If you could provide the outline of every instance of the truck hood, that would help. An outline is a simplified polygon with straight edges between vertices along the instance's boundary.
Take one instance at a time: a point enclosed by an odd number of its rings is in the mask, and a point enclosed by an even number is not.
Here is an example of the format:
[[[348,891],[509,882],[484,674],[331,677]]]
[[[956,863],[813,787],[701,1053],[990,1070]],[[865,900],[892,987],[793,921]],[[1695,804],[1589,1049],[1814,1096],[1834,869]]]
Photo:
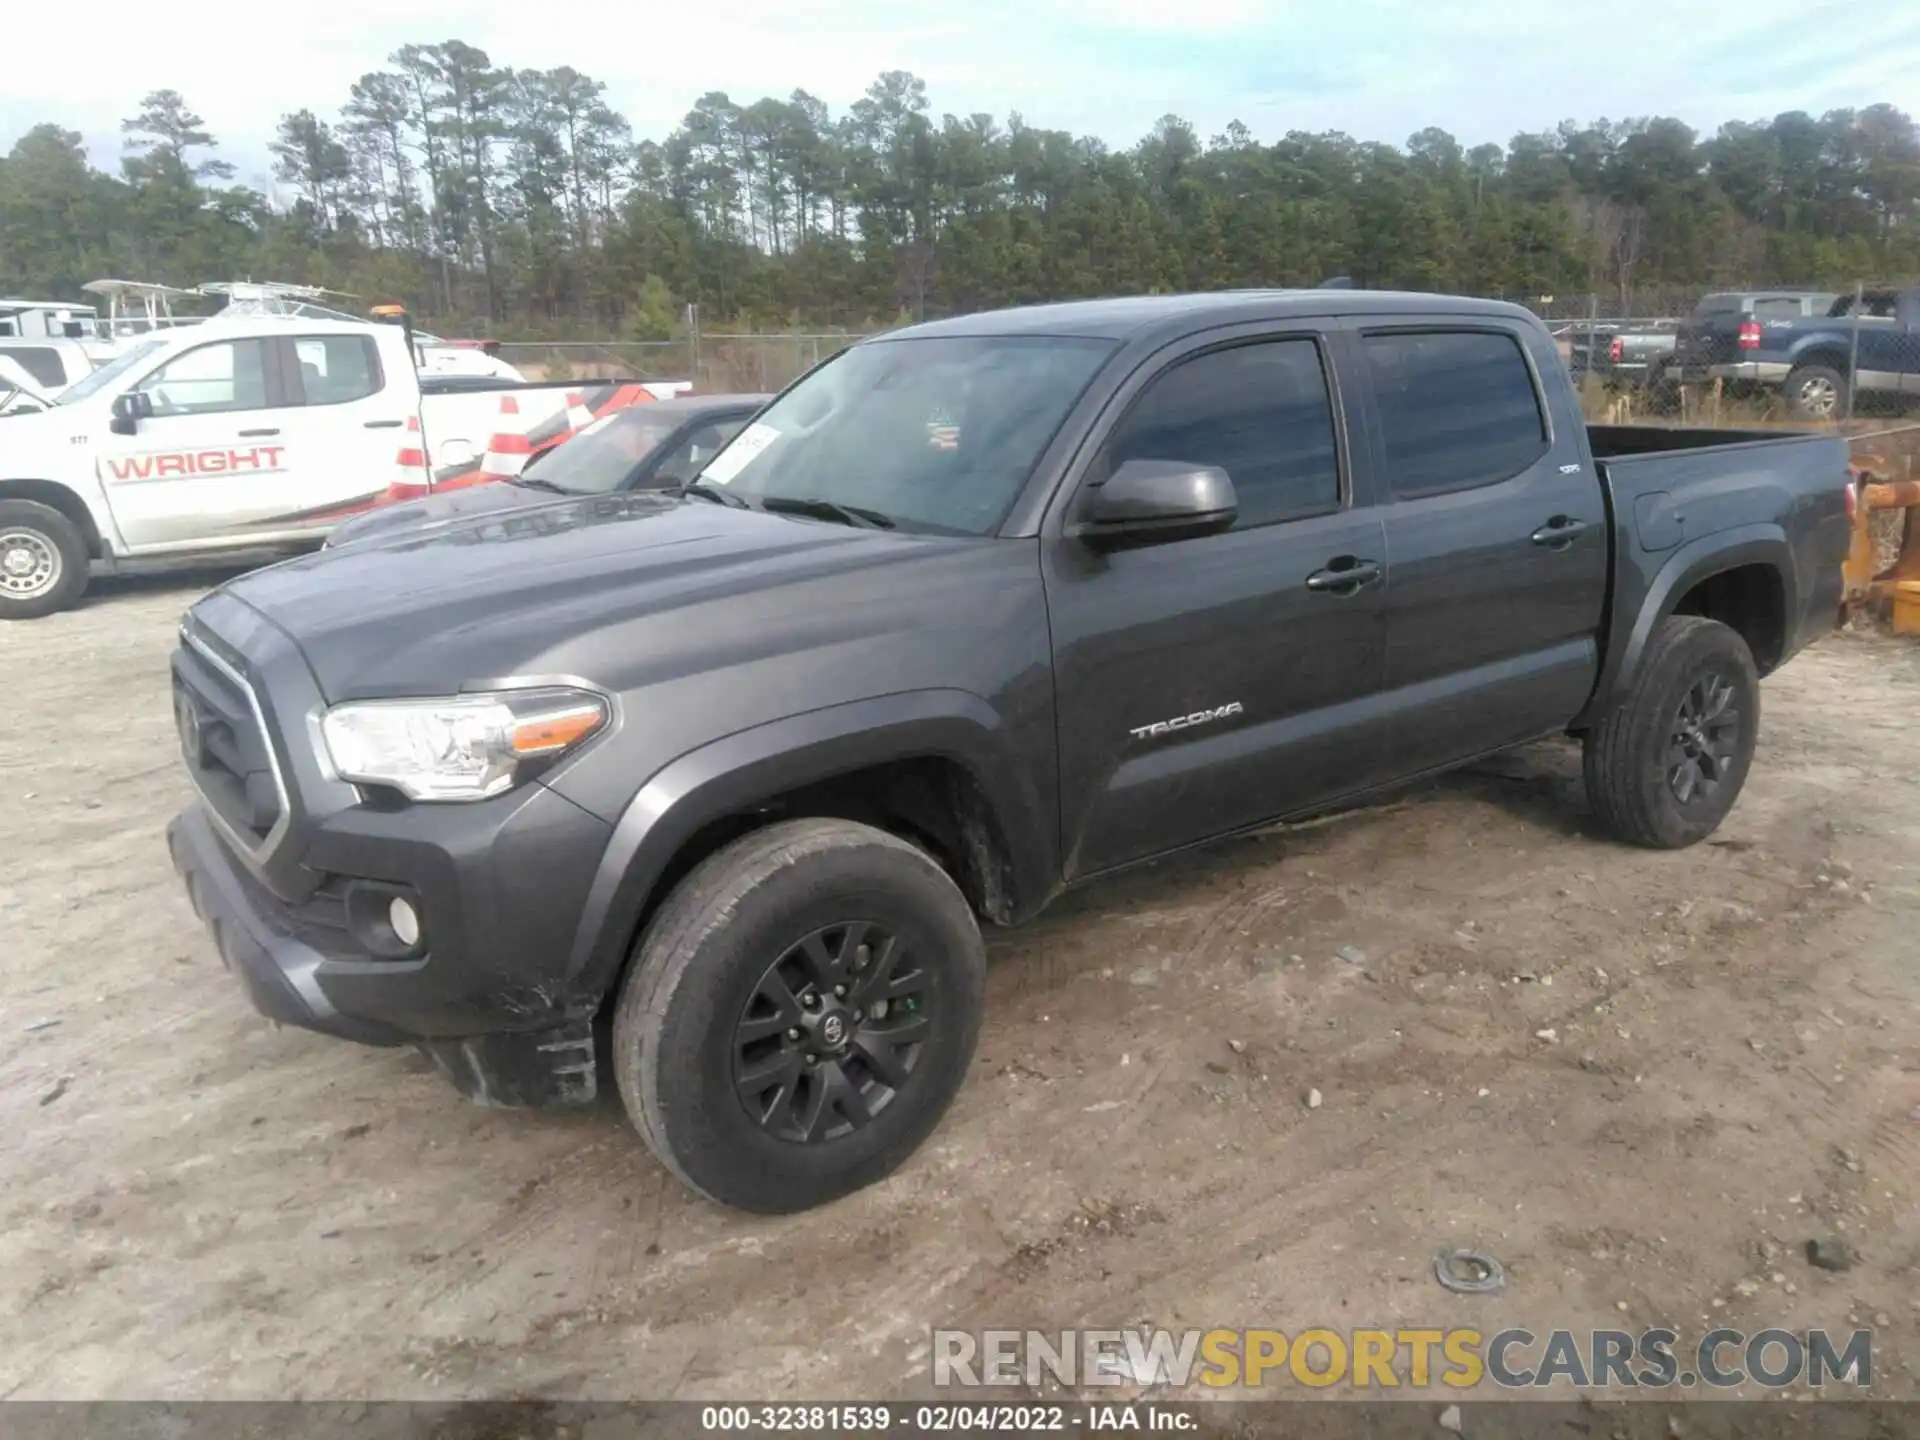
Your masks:
[[[374,535],[393,535],[402,530],[421,531],[429,527],[441,527],[467,519],[564,500],[547,491],[522,486],[510,481],[497,481],[383,506],[344,522],[333,531],[327,543],[330,548],[359,541]]]
[[[60,474],[70,474],[76,456],[90,458],[86,450],[74,445],[70,437],[78,432],[74,423],[74,412],[55,405],[48,409],[9,414],[4,429],[0,429],[0,479],[25,478],[55,478],[48,466],[58,464]]]
[[[888,595],[912,592],[911,582],[882,580],[888,569],[989,542],[865,530],[645,492],[552,501],[363,540],[293,559],[231,581],[223,590],[268,617],[300,646],[328,700],[441,693],[511,677],[577,677],[618,689],[651,674],[682,673],[728,647],[774,648],[801,643],[794,630],[857,609],[881,627],[898,624],[898,606],[888,618]]]

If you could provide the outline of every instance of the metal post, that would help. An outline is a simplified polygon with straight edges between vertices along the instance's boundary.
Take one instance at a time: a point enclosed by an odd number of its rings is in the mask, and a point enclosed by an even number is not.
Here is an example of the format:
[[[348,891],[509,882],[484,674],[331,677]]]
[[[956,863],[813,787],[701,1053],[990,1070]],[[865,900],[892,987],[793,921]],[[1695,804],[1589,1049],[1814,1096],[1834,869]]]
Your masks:
[[[1858,350],[1864,294],[1864,283],[1857,280],[1854,306],[1851,313],[1852,326],[1849,365],[1846,380],[1847,399],[1845,419],[1850,424],[1854,413]]]

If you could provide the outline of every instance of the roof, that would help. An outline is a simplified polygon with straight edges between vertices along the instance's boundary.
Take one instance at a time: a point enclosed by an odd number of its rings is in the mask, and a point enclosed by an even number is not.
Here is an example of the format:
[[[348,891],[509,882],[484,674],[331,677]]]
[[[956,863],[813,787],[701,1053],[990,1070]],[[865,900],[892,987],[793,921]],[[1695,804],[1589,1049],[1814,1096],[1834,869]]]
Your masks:
[[[646,416],[667,416],[695,414],[711,409],[750,406],[757,409],[773,398],[770,394],[730,393],[724,394],[682,395],[645,404],[631,406],[618,413]]]
[[[1138,296],[1051,304],[994,311],[923,323],[886,335],[881,339],[986,336],[1044,335],[1129,340],[1164,331],[1176,333],[1235,322],[1284,318],[1288,316],[1430,314],[1436,311],[1501,318],[1532,317],[1532,312],[1514,304],[1444,295],[1323,288],[1308,290],[1254,290],[1159,296]]]
[[[39,310],[57,311],[62,310],[82,312],[90,315],[95,313],[96,307],[89,303],[60,300],[35,300],[18,297],[0,297],[0,310],[18,311]]]

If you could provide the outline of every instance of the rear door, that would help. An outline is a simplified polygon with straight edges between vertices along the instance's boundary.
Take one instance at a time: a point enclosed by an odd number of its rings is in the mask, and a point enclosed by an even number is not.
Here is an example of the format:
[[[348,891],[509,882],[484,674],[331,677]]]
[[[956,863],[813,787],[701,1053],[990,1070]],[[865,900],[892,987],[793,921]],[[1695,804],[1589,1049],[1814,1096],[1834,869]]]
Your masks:
[[[1398,774],[1411,775],[1556,729],[1582,709],[1598,671],[1597,639],[1608,581],[1608,539],[1602,485],[1586,460],[1581,420],[1568,386],[1543,387],[1555,356],[1547,339],[1522,323],[1475,319],[1354,326],[1376,492],[1381,496],[1390,582],[1386,595],[1385,709],[1390,721],[1389,753]]]
[[[278,418],[278,437],[291,461],[271,512],[259,518],[258,525],[292,538],[309,531],[317,537],[349,515],[370,507],[383,495],[394,478],[400,446],[420,443],[406,428],[413,401],[414,387],[387,373],[373,333],[296,333],[275,340],[287,373],[291,405]]]
[[[1307,325],[1269,331],[1236,329],[1165,351],[1132,376],[1109,411],[1109,427],[1068,482],[1067,496],[1131,458],[1222,466],[1234,482],[1240,513],[1230,531],[1122,549],[1093,549],[1061,532],[1043,539],[1043,563],[1054,642],[1064,852],[1069,879],[1300,810],[1366,783],[1380,769],[1378,738],[1363,721],[1382,681],[1383,525],[1354,483],[1330,330]]]

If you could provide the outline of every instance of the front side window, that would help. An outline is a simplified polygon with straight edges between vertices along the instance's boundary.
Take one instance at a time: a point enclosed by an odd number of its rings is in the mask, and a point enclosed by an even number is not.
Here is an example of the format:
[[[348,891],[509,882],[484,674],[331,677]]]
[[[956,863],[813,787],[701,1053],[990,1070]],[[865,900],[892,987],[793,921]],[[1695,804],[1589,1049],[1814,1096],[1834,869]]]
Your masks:
[[[661,459],[654,471],[654,479],[663,484],[684,484],[692,481],[719,452],[745,425],[748,417],[742,415],[701,425],[675,445],[673,451]]]
[[[297,337],[293,342],[306,404],[312,406],[345,403],[373,396],[382,388],[382,376],[376,344],[371,337],[354,335]]]
[[[140,387],[150,396],[155,417],[219,413],[266,408],[265,356],[266,340],[249,339],[212,343],[187,351],[148,376]]]
[[[853,346],[812,372],[745,427],[705,468],[700,479],[768,509],[837,506],[902,529],[985,536],[997,529],[1067,414],[1117,347],[1111,341],[1051,336],[984,336],[881,340]]]
[[[1376,333],[1363,336],[1362,344],[1376,399],[1386,477],[1398,498],[1416,497],[1498,483],[1520,473],[1547,452],[1549,435],[1532,374],[1516,338],[1503,332],[1425,331]]]
[[[1181,361],[1151,382],[1115,429],[1104,450],[1104,474],[1132,459],[1151,459],[1217,467],[1228,472],[1239,507],[1234,529],[1333,511],[1340,503],[1339,463],[1332,404],[1318,345],[1305,338],[1241,345]]]

